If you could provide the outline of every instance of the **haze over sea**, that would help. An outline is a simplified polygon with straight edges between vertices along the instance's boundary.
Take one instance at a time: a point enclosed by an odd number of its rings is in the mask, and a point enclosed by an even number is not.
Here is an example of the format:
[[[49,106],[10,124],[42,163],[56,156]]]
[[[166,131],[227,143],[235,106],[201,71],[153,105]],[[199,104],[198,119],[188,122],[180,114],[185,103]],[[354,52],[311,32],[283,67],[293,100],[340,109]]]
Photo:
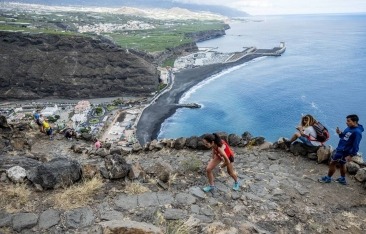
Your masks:
[[[336,148],[339,139],[335,132],[337,125],[342,131],[346,126],[346,115],[354,113],[359,115],[361,124],[366,125],[366,84],[365,80],[366,68],[366,14],[355,14],[353,15],[316,15],[274,16],[257,18],[248,22],[230,22],[231,29],[226,31],[227,36],[197,44],[201,47],[219,47],[217,51],[226,52],[242,51],[244,46],[255,46],[259,48],[271,48],[279,45],[280,40],[286,43],[287,51],[280,57],[265,57],[225,71],[219,75],[206,80],[186,93],[179,102],[186,103],[194,102],[203,105],[202,109],[180,109],[163,123],[160,133],[158,138],[169,138],[186,137],[220,131],[239,134],[248,131],[254,136],[263,136],[268,141],[274,142],[281,137],[290,137],[294,132],[302,115],[311,114],[331,131],[331,137],[328,143]],[[361,142],[360,149],[365,159],[366,153],[366,137],[364,132],[364,138]]]

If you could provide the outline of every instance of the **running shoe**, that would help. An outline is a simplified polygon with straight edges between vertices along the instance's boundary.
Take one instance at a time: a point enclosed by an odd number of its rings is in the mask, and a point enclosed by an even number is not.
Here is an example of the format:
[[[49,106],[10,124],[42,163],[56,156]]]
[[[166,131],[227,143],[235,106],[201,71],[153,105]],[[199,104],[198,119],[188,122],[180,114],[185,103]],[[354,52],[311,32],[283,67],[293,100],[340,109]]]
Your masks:
[[[203,188],[204,193],[205,192],[209,192],[214,190],[215,186],[212,186],[210,185]]]
[[[337,182],[343,185],[347,185],[346,179],[344,177],[340,177],[336,179],[336,183]]]
[[[317,180],[321,183],[331,183],[331,178],[327,176],[324,176],[320,178]]]
[[[238,191],[240,188],[240,182],[238,181],[236,182],[234,182],[233,189],[233,190]]]

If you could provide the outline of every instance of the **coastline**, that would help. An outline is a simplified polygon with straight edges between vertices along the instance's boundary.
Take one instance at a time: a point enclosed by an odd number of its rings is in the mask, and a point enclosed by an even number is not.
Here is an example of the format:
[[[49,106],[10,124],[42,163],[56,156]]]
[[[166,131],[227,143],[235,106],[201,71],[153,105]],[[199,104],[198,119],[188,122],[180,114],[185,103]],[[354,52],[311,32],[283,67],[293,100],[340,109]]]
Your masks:
[[[256,58],[266,56],[259,54],[251,54],[231,63],[218,64],[214,64],[180,71],[174,74],[175,78],[170,90],[161,95],[152,103],[144,109],[137,124],[136,137],[140,144],[143,145],[152,140],[156,139],[161,128],[162,123],[168,118],[175,113],[177,109],[182,107],[175,106],[184,93],[202,81],[229,68],[243,64]]]

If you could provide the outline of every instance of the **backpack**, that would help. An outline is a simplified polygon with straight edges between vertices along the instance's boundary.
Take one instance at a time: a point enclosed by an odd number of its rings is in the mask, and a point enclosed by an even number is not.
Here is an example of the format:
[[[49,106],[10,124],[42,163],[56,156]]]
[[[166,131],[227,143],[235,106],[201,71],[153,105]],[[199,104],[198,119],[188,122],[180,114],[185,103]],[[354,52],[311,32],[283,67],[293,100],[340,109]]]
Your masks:
[[[316,133],[316,140],[322,143],[326,142],[329,138],[330,137],[328,129],[319,122],[318,122],[314,124],[313,127]]]

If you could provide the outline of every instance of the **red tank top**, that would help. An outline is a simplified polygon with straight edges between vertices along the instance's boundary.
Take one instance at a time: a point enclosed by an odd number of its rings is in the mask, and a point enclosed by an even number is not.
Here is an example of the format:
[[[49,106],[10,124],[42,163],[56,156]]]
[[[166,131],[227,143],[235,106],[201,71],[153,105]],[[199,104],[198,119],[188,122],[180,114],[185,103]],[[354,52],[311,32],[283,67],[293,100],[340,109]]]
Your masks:
[[[225,147],[224,151],[229,159],[230,156],[234,157],[234,153],[226,142],[227,141],[222,140],[222,142],[225,146]],[[214,148],[215,151],[218,155],[219,153],[219,152],[217,148]]]

